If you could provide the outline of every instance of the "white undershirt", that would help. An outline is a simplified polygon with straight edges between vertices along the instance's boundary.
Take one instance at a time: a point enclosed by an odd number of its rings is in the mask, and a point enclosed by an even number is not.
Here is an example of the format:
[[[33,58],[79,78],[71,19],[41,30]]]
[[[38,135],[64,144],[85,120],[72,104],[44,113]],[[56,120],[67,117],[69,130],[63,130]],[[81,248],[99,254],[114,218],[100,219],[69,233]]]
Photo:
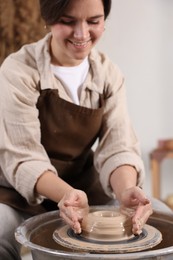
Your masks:
[[[61,81],[64,85],[64,87],[69,95],[70,95],[75,104],[79,104],[80,91],[81,89],[80,88],[85,80],[89,69],[89,64],[88,57],[84,59],[80,65],[71,67],[56,66],[51,64],[51,69],[55,76],[61,80]]]

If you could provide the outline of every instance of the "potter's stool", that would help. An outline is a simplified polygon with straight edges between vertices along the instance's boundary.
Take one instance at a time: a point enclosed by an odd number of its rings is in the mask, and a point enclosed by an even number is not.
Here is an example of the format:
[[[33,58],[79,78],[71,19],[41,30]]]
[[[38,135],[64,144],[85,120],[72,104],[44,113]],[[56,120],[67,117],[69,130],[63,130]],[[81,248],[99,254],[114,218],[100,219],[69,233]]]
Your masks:
[[[173,159],[173,140],[162,140],[158,142],[158,147],[151,152],[150,155],[151,176],[152,178],[152,195],[154,198],[161,199],[160,190],[161,186],[160,177],[161,164],[164,159],[171,158]]]

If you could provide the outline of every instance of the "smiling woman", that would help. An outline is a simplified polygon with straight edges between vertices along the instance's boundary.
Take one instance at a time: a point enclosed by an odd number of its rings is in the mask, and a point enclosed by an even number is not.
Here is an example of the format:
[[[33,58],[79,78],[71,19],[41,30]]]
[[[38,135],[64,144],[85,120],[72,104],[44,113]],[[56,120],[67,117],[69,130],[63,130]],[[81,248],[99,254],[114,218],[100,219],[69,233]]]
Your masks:
[[[50,27],[52,34],[52,40],[51,44],[52,54],[52,60],[53,64],[61,66],[75,66],[80,64],[85,57],[89,54],[91,50],[100,38],[104,30],[104,9],[103,5],[100,0],[95,0],[94,2],[95,9],[91,7],[94,5],[91,1],[75,0],[72,2],[70,1],[61,17],[57,20],[56,24],[52,24]]]

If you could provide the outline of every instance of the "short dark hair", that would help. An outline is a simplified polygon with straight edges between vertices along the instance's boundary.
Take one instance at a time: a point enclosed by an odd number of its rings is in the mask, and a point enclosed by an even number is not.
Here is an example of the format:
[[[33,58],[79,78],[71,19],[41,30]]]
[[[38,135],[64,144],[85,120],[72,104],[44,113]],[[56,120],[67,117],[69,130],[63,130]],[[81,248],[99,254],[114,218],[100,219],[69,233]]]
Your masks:
[[[69,4],[71,0],[40,0],[40,7],[41,15],[43,19],[47,25],[51,25],[56,24],[59,19],[63,14],[65,9],[66,9]],[[108,17],[109,13],[110,13],[112,0],[102,0],[104,8],[104,11],[105,19]]]

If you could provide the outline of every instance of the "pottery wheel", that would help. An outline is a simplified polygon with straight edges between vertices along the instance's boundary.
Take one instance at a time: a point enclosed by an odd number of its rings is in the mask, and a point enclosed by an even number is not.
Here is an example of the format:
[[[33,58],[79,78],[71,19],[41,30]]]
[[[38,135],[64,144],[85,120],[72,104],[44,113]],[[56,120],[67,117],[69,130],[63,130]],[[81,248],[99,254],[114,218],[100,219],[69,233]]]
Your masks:
[[[72,250],[82,251],[94,253],[121,253],[134,252],[146,250],[155,246],[161,242],[162,240],[162,236],[159,230],[158,230],[152,226],[145,224],[141,234],[137,236],[132,235],[132,236],[123,240],[112,240],[110,241],[102,239],[98,240],[96,239],[92,239],[85,236],[81,233],[80,235],[74,233],[72,229],[67,225],[62,226],[56,229],[53,234],[53,239],[59,244]]]

